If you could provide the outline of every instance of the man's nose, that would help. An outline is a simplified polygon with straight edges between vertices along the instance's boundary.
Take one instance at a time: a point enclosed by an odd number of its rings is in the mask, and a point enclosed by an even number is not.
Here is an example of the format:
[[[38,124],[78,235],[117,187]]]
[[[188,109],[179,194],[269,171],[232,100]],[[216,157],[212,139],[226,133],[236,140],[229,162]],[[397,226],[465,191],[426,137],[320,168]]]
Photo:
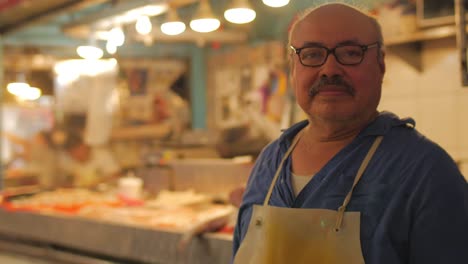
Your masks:
[[[336,75],[341,75],[343,71],[343,65],[338,62],[336,58],[334,53],[330,53],[324,64],[320,67],[321,75],[333,76]]]

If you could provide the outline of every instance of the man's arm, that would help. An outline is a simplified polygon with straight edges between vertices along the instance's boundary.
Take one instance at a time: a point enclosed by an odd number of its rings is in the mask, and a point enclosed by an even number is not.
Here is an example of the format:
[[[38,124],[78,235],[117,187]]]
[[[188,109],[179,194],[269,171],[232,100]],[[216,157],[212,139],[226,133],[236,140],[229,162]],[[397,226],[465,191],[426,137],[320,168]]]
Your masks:
[[[94,161],[98,169],[101,174],[99,178],[94,182],[92,184],[93,187],[98,185],[102,183],[106,183],[114,181],[118,179],[122,174],[120,165],[118,163],[110,151],[107,149],[101,148],[103,149],[96,149],[94,155],[93,154]]]
[[[468,263],[468,185],[452,160],[448,157],[439,157],[428,173],[415,187],[414,192],[418,194],[416,200],[417,204],[412,229],[410,236],[410,264],[416,264],[447,263],[456,264]]]

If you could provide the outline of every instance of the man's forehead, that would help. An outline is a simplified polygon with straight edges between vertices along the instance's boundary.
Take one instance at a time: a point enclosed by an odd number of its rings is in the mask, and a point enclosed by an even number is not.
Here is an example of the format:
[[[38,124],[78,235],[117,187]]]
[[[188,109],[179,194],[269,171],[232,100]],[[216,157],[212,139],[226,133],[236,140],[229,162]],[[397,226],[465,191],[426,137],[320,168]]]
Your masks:
[[[318,16],[323,15],[327,16],[335,14],[345,15],[343,14],[359,17],[367,17],[367,15],[363,12],[359,10],[358,9],[348,5],[340,3],[329,3],[331,4],[326,4],[319,6],[316,8],[311,10],[306,16],[313,15]]]
[[[370,18],[361,12],[351,7],[340,4],[329,4],[318,8],[307,14],[302,21],[297,24],[292,40],[301,41],[309,40],[316,37],[336,38],[336,42],[340,42],[350,40],[354,40],[358,42],[361,38],[363,40],[374,39],[377,33],[376,29]],[[321,40],[315,39],[317,41]]]

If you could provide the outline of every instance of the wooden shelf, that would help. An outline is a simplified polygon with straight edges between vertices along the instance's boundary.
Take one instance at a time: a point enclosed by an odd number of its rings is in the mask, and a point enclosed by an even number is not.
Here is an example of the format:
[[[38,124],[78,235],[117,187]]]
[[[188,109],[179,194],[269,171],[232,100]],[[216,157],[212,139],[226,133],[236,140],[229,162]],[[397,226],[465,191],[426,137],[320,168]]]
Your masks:
[[[404,34],[396,36],[389,36],[385,41],[385,45],[389,46],[412,43],[440,39],[450,37],[454,37],[456,34],[456,28],[454,24],[450,26],[444,26],[436,27],[418,31],[412,33]]]
[[[393,36],[384,36],[385,44],[389,51],[390,51],[397,56],[419,71],[423,71],[422,52],[423,42],[428,41],[441,39],[448,38],[455,38],[457,34],[457,29],[455,25],[448,25],[446,26],[440,26],[417,31],[410,33]]]

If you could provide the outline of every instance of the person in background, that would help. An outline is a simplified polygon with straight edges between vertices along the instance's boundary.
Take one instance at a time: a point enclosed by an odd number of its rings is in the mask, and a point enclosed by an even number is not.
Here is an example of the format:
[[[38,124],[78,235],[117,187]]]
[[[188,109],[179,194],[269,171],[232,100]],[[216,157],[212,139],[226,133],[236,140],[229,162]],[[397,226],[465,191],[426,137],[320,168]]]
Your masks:
[[[121,168],[109,150],[103,147],[92,147],[87,144],[82,137],[81,134],[71,132],[68,133],[64,143],[64,149],[69,157],[62,165],[67,174],[71,176],[71,185],[75,187],[95,187],[101,183],[107,183],[118,178],[121,174]]]
[[[58,146],[61,142],[61,131],[57,129],[39,131],[29,139],[22,138],[8,132],[4,132],[3,135],[14,144],[21,146],[22,152],[17,156],[25,161],[24,166],[8,168],[5,172],[5,178],[11,178],[27,176],[33,176],[37,178],[37,182],[40,188],[45,189],[51,189],[60,186],[63,182],[63,180],[59,165],[59,151]]]
[[[385,54],[382,34],[378,21],[353,7],[345,4],[329,3],[306,11],[292,26],[289,37],[291,80],[297,102],[309,118],[290,127],[277,139],[263,149],[250,175],[239,212],[234,236],[233,251],[233,264],[315,263],[418,264],[447,263],[468,263],[468,186],[452,158],[439,146],[418,132],[413,118],[401,119],[391,112],[378,112],[382,83],[385,72]]]

